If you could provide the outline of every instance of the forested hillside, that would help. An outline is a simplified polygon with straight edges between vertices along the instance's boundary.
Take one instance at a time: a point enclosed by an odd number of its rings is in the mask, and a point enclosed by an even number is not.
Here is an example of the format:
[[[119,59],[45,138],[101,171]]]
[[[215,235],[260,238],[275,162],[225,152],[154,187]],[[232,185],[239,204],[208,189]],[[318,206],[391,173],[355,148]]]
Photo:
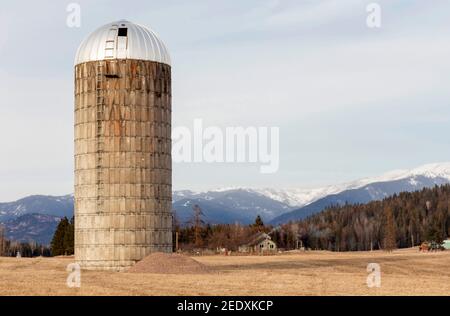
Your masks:
[[[297,223],[284,225],[280,231],[289,231],[293,225],[305,247],[315,249],[325,249],[335,251],[350,251],[409,247],[418,245],[424,241],[441,241],[450,235],[450,185],[446,185],[414,192],[395,195],[382,201],[371,202],[367,204],[349,205],[330,207],[322,212]]]

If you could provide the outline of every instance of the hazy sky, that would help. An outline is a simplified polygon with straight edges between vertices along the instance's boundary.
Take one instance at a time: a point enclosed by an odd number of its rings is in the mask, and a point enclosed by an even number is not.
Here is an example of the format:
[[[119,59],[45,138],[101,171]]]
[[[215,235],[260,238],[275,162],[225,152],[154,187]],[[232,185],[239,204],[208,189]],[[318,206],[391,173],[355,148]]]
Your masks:
[[[73,1],[40,1],[2,1],[0,18],[0,201],[8,201],[31,194],[65,194],[73,192],[73,61],[76,50],[83,38],[103,24],[124,18],[150,27],[158,33],[170,50],[173,69],[173,125],[192,127],[194,118],[202,118],[205,126],[279,126],[281,144],[279,173],[262,175],[257,164],[174,164],[173,181],[175,189],[205,189],[227,186],[274,187],[310,187],[342,182],[394,169],[414,167],[425,163],[449,160],[450,110],[450,1],[427,1],[397,0],[375,1],[382,6],[382,29],[371,29],[366,26],[366,5],[372,1],[348,0],[324,1],[320,0],[158,1],[77,1],[81,6],[81,28],[66,27],[66,6]]]

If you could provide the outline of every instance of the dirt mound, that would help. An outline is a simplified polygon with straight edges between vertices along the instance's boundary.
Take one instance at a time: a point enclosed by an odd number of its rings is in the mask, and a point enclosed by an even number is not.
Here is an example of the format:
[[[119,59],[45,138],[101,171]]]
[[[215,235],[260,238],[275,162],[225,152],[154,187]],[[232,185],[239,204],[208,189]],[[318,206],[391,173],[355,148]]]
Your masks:
[[[145,273],[168,274],[202,274],[211,272],[209,268],[206,266],[187,256],[179,254],[158,253],[154,253],[149,255],[137,263],[127,271],[133,273]]]

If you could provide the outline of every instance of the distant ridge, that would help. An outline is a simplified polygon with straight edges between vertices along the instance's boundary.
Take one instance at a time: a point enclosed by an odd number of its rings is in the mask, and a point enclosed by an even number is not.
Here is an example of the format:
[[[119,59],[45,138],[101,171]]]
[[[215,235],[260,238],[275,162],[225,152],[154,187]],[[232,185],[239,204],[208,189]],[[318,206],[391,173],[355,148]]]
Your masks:
[[[204,221],[211,224],[224,223],[234,223],[249,224],[253,222],[257,215],[261,215],[265,223],[270,223],[274,225],[304,218],[321,211],[328,206],[346,203],[364,203],[384,198],[403,191],[415,191],[427,187],[450,183],[450,163],[435,163],[408,170],[399,170],[386,173],[376,177],[366,178],[347,183],[312,189],[277,189],[225,188],[201,192],[186,190],[173,191],[173,206],[180,224],[187,225],[192,218],[192,208],[196,203],[201,207],[205,215]],[[32,195],[9,203],[0,203],[0,222],[7,226],[20,224],[14,220],[22,220],[25,229],[16,233],[15,238],[26,238],[26,230],[38,232],[40,228],[33,225],[50,225],[54,224],[54,217],[61,218],[65,216],[69,218],[73,217],[73,195],[58,196]],[[18,219],[27,214],[31,214],[35,217],[41,214],[51,216],[33,221],[26,217]]]
[[[303,207],[281,215],[270,221],[271,224],[276,225],[292,221],[300,220],[312,215],[320,212],[327,207],[347,204],[366,203],[383,199],[402,192],[411,192],[423,189],[450,183],[449,179],[445,177],[435,177],[420,175],[413,175],[406,178],[382,182],[372,183],[359,188],[346,190],[336,194],[331,194]]]

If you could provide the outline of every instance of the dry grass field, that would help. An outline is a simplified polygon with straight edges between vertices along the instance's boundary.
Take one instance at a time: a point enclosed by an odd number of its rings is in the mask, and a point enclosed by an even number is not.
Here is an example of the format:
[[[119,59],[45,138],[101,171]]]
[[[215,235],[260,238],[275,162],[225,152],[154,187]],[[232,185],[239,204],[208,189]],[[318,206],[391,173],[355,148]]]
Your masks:
[[[388,253],[378,251],[372,252],[346,253],[314,252],[289,253],[273,256],[214,256],[196,257],[195,259],[211,268],[213,272],[208,274],[184,275],[83,271],[81,277],[81,287],[75,289],[66,287],[66,267],[74,258],[0,258],[0,295],[213,295],[393,295],[450,295],[450,251],[434,253],[419,253],[417,249],[407,249]],[[379,263],[381,267],[381,288],[368,288],[366,284],[367,272],[367,263]]]

